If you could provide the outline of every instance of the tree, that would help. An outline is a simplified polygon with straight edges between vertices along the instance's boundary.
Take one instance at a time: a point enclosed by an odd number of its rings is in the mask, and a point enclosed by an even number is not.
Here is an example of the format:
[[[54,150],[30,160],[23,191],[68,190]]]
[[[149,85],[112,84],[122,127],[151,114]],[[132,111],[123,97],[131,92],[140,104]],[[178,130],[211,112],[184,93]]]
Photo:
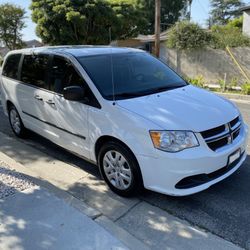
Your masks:
[[[187,6],[187,0],[174,0],[176,1],[168,0],[162,0],[161,3],[161,26],[162,30],[166,30],[176,22],[182,14],[182,10]],[[142,7],[144,11],[146,19],[147,19],[147,23],[143,31],[141,32],[144,34],[154,34],[155,13],[155,0],[138,0]]]
[[[228,21],[241,15],[240,7],[244,6],[241,0],[210,0],[212,9],[210,13],[210,24],[214,24],[223,25],[227,24]]]
[[[167,46],[170,48],[174,48],[183,50],[188,49],[196,49],[205,47],[209,45],[211,41],[212,37],[211,36],[208,32],[204,30],[197,24],[188,22],[189,21],[182,21],[184,22],[179,22],[174,25],[170,30],[168,34]]]
[[[66,44],[109,44],[109,30],[111,27],[112,39],[121,39],[132,36],[136,36],[139,32],[139,29],[142,25],[144,19],[140,10],[137,6],[135,1],[131,0],[109,0],[104,1],[98,0],[59,0],[55,1],[47,0],[33,0],[31,7],[33,20],[37,25],[36,31],[38,36],[41,37],[44,43],[53,45]]]
[[[0,5],[0,39],[6,47],[7,46],[10,50],[19,48],[23,46],[21,30],[25,27],[25,24],[24,20],[25,18],[25,10],[17,6],[8,3]]]

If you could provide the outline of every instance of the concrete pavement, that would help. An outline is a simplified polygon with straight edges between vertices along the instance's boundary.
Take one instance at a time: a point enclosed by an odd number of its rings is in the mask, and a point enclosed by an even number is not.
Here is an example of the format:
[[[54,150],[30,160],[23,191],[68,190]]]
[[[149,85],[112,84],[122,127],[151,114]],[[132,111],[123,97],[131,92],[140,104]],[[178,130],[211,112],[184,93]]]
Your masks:
[[[45,180],[39,178],[36,173],[20,164],[0,151],[1,164],[11,166],[14,176],[19,176],[22,180],[26,178],[28,183],[33,183],[33,185],[22,191],[18,190],[14,194],[0,200],[0,249],[8,250],[17,249],[33,250],[34,249],[77,249],[117,249],[121,250],[126,249],[147,249],[147,246],[125,231],[120,229],[98,211],[53,185]],[[101,216],[101,223],[95,221]]]
[[[100,179],[96,176],[45,154],[31,146],[25,144],[21,141],[11,138],[0,132],[0,158],[10,164],[15,164],[15,170],[22,173],[43,188],[49,189],[53,193],[38,194],[39,199],[36,202],[42,201],[40,205],[45,204],[56,203],[54,208],[48,209],[48,214],[43,218],[50,218],[57,215],[67,221],[68,230],[73,230],[72,240],[77,234],[79,236],[84,233],[83,225],[78,225],[73,215],[71,224],[71,213],[67,209],[71,209],[79,210],[80,205],[75,203],[83,203],[81,211],[84,212],[97,223],[107,230],[114,240],[105,235],[103,239],[110,238],[111,245],[133,249],[230,249],[240,249],[239,247],[229,242],[198,227],[194,227],[187,222],[169,214],[163,210],[144,202],[139,198],[127,199],[119,197],[112,193]],[[51,227],[60,228],[60,223],[60,218],[54,218],[54,224],[47,224],[51,221],[46,219],[45,224],[41,223],[32,224],[33,228],[41,224],[46,226],[39,227],[38,233],[45,230],[44,235],[50,235]],[[38,210],[36,206],[33,211],[32,206],[26,205],[24,203],[29,204],[30,200],[28,199],[21,204],[21,198],[20,198],[18,208],[27,208],[22,211],[27,211],[26,216],[33,215],[35,221],[39,220],[38,214],[34,211]],[[60,249],[61,243],[57,239],[58,235],[54,230],[49,244],[55,243],[55,249]],[[2,211],[7,214],[12,203],[4,202],[0,205]],[[68,208],[59,213],[61,201],[55,197],[62,197]],[[11,214],[15,214],[14,218],[19,218],[21,211],[12,205]],[[90,240],[86,243],[94,248],[98,248],[98,242]],[[20,238],[26,238],[22,241],[27,241],[28,234],[18,234]],[[77,250],[80,245],[79,240],[75,242]],[[48,207],[44,207],[41,211],[46,211]],[[14,162],[16,161],[22,163],[23,165]],[[79,232],[73,231],[79,228]],[[74,223],[79,226],[75,228]],[[62,232],[60,237],[64,237]],[[27,250],[29,245],[25,245]],[[91,222],[84,217],[86,221]],[[2,204],[6,206],[2,208]],[[69,237],[67,241],[71,241]],[[22,195],[20,197],[27,197]],[[92,207],[87,209],[88,206]]]
[[[37,187],[20,192],[1,201],[0,208],[0,249],[8,250],[23,249],[27,250],[58,249],[62,250],[75,249],[129,249],[103,228],[84,214],[79,211],[43,188]]]

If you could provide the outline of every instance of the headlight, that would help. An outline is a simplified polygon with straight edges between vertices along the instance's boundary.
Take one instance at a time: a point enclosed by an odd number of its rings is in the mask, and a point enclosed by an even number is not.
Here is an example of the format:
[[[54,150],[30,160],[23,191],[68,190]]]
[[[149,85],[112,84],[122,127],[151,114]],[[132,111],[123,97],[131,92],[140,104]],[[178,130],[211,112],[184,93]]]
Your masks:
[[[170,152],[177,152],[185,149],[194,147],[199,146],[198,140],[197,139],[193,132],[187,131],[150,131],[150,135],[153,142],[155,148],[165,151]]]

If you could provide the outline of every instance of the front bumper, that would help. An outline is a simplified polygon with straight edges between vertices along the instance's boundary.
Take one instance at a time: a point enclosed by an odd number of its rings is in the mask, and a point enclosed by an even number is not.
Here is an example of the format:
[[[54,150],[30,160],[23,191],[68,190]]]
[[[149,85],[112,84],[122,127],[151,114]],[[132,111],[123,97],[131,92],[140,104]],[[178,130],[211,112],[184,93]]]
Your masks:
[[[243,163],[247,155],[246,148],[248,132],[248,126],[243,124],[240,134],[233,142],[233,143],[226,146],[215,152],[209,149],[205,142],[200,144],[200,147],[185,150],[178,153],[168,153],[157,150],[156,158],[139,155],[136,156],[140,165],[145,188],[150,190],[169,195],[178,196],[183,196],[196,193],[206,189],[229,176],[237,170]],[[202,184],[191,185],[186,187],[179,188],[177,184],[184,179],[194,176],[200,176],[200,175],[214,177],[200,183]],[[228,167],[228,157],[238,149],[241,149],[241,158]],[[204,140],[197,134],[199,141],[201,142]]]

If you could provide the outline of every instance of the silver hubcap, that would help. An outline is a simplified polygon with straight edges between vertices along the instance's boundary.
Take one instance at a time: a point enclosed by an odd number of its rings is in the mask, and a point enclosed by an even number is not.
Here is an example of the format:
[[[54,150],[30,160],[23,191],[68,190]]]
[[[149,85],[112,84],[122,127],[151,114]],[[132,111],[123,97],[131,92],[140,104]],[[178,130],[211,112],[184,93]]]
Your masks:
[[[118,152],[114,150],[112,150],[107,152],[104,156],[103,161],[104,172],[106,176],[112,185],[118,189],[123,190],[128,189],[131,184],[132,178],[132,174],[131,169],[127,161],[123,155]]]
[[[10,120],[12,127],[15,132],[15,133],[19,134],[21,130],[21,122],[16,110],[12,109],[10,112]]]

